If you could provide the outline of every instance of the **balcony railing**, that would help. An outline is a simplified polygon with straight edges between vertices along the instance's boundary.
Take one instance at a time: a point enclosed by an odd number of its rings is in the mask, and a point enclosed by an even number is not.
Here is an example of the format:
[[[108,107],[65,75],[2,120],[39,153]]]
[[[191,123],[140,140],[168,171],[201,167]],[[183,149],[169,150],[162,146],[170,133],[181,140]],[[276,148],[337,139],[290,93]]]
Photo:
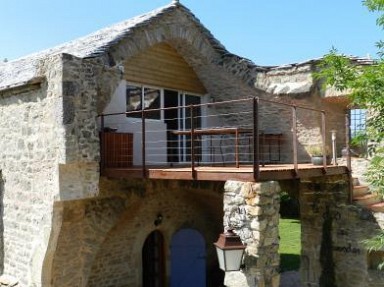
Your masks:
[[[312,108],[258,98],[252,98],[201,104],[116,113],[100,114],[101,168],[125,168],[140,167],[145,178],[148,167],[189,167],[193,175],[197,166],[224,166],[238,168],[245,166],[252,167],[253,176],[256,182],[260,174],[260,167],[269,164],[291,163],[297,174],[299,167],[299,163],[307,162],[309,158],[304,146],[299,141],[300,133],[304,130],[303,123],[313,128],[313,142],[321,143],[324,154],[326,154],[327,136],[325,111]],[[349,135],[349,121],[346,117],[345,131]],[[325,155],[323,161],[323,170],[328,169]],[[346,137],[346,147],[349,152],[349,136]]]

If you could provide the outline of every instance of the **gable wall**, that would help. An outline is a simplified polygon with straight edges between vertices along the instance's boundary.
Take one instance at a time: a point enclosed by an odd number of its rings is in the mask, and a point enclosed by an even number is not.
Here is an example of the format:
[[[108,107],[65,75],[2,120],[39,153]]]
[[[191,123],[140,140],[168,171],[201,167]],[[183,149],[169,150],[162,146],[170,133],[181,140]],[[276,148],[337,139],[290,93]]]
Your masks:
[[[186,91],[204,95],[206,91],[204,87],[193,70],[177,52],[174,48],[164,43],[159,43],[140,54],[129,59],[125,62],[124,69],[124,77],[127,81],[134,82],[177,90]]]

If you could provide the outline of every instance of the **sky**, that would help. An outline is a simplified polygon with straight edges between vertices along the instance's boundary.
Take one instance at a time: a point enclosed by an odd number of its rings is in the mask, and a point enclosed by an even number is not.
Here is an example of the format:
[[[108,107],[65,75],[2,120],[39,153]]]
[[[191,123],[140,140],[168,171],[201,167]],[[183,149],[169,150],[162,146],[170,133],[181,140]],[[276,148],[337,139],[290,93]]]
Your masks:
[[[375,25],[376,15],[367,11],[360,0],[238,0],[234,1],[224,0],[181,0],[182,4],[189,8],[212,33],[230,52],[249,59],[259,65],[280,65],[299,62],[321,57],[333,47],[347,55],[376,57],[375,43],[382,38],[383,32]],[[102,28],[168,4],[172,0],[28,0],[0,0],[0,59],[12,60],[83,36]]]

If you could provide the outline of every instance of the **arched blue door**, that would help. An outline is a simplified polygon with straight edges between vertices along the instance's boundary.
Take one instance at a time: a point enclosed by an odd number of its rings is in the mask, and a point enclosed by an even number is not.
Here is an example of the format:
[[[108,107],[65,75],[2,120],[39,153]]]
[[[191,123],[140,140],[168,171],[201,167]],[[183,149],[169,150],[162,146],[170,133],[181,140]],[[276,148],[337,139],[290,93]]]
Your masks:
[[[173,235],[171,243],[171,287],[206,287],[206,258],[205,241],[202,235],[198,231],[191,229],[182,229]]]

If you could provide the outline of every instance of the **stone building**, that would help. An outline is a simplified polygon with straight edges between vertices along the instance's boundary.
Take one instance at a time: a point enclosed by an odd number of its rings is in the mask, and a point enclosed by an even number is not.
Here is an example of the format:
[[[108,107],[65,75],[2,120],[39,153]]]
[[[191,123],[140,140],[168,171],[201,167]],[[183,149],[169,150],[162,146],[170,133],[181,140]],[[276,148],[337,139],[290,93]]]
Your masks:
[[[298,196],[302,209],[302,282],[308,286],[380,286],[380,274],[369,266],[373,260],[361,244],[361,239],[371,236],[377,228],[383,228],[383,214],[351,203],[350,172],[346,165],[311,166],[306,146],[315,144],[330,145],[330,130],[337,130],[336,142],[340,151],[346,139],[345,111],[348,103],[344,96],[321,92],[320,85],[312,76],[317,60],[280,67],[262,67],[227,51],[185,6],[175,1],[168,5],[57,47],[0,65],[0,117],[1,121],[0,176],[1,211],[0,224],[0,265],[2,286],[222,286],[279,286],[278,228],[279,208],[279,190],[284,189]],[[219,270],[213,243],[224,228],[233,228],[247,246],[242,271],[225,273]],[[331,280],[335,285],[325,285],[324,280]],[[365,60],[355,59],[361,65]]]

